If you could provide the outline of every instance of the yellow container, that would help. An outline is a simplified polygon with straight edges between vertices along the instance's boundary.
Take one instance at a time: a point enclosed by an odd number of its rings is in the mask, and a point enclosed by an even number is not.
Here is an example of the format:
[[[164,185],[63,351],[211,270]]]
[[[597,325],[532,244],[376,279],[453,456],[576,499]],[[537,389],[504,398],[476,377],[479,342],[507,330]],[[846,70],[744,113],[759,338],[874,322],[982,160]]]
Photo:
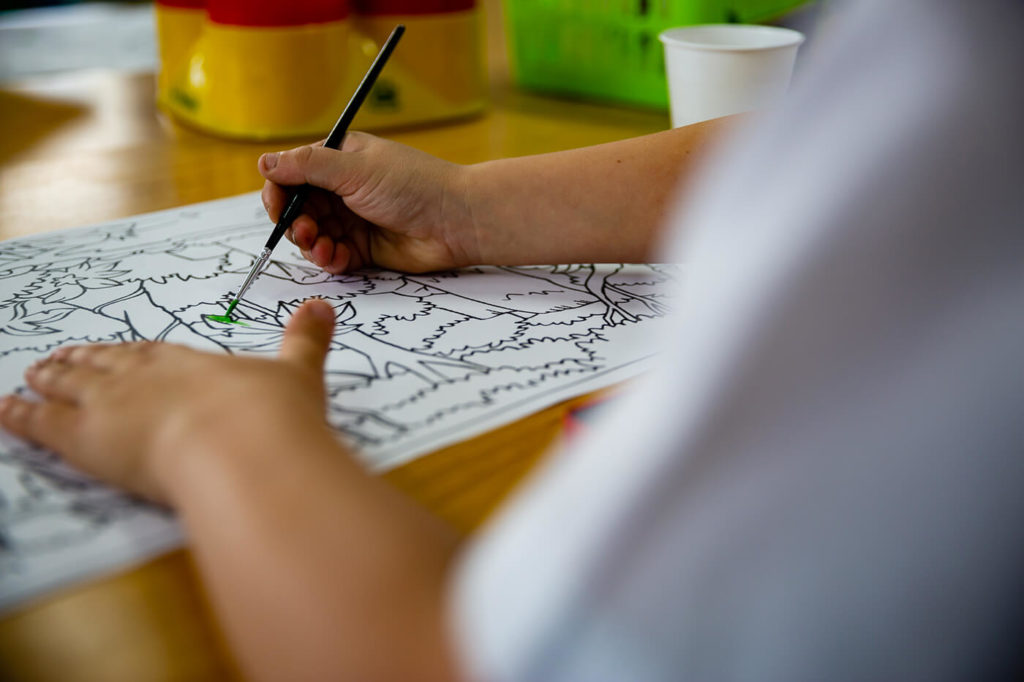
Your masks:
[[[433,14],[368,16],[356,14],[353,19],[352,63],[367,65],[397,23],[405,24],[408,29],[354,121],[354,126],[361,129],[376,129],[433,122],[468,116],[483,111],[487,103],[482,40],[483,19],[479,8]]]
[[[162,66],[158,82],[158,102],[163,109],[182,122],[211,133],[229,137],[259,140],[319,136],[329,131],[388,34],[400,22],[408,29],[353,123],[355,128],[372,129],[425,123],[465,116],[484,110],[486,102],[481,43],[482,21],[479,9],[473,5],[456,11],[352,15],[343,19],[295,25],[249,25],[224,23],[214,7],[203,8],[201,0],[169,0],[155,5]],[[236,3],[236,14],[249,9],[244,3]]]
[[[206,15],[202,2],[188,3],[164,3],[158,2],[155,6],[156,32],[161,66],[158,76],[158,97],[163,98],[170,88],[171,75],[180,71],[189,58],[192,47],[200,35]]]
[[[355,81],[347,63],[349,28],[346,21],[284,28],[262,28],[223,26],[207,22],[183,66],[170,80],[169,87],[162,95],[161,104],[178,119],[213,133],[257,140],[315,135],[329,130],[346,102]]]

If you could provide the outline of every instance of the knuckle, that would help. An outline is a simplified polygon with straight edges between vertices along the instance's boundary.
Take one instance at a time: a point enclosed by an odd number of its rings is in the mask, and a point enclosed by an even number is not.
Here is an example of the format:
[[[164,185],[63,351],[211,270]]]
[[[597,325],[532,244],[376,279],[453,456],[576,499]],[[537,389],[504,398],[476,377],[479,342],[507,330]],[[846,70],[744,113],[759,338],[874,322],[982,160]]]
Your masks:
[[[290,152],[286,153],[286,155],[291,157],[295,164],[299,167],[305,167],[309,163],[313,156],[314,152],[314,147],[310,146],[302,146]]]
[[[77,346],[70,349],[64,359],[70,362],[79,363],[85,362],[93,358],[97,354],[98,347],[94,346]]]
[[[116,372],[105,371],[90,373],[87,377],[83,377],[79,382],[78,398],[84,402],[92,401],[98,396],[104,396],[118,381]]]
[[[126,367],[130,367],[135,365],[139,356],[141,355],[138,343],[134,342],[106,348],[102,353],[97,353],[94,365],[99,369],[116,372]]]
[[[123,356],[122,360],[126,364],[134,367],[141,363],[158,354],[160,350],[161,343],[147,340],[143,341],[134,342],[123,347]]]
[[[40,387],[44,389],[58,389],[62,385],[67,366],[62,363],[51,362],[40,367],[34,376],[35,383]]]
[[[360,131],[349,131],[346,135],[341,148],[346,152],[360,151],[364,149],[376,139],[375,135]]]
[[[22,398],[11,398],[5,407],[4,412],[4,421],[8,424],[20,430],[24,430],[31,404],[26,401]]]

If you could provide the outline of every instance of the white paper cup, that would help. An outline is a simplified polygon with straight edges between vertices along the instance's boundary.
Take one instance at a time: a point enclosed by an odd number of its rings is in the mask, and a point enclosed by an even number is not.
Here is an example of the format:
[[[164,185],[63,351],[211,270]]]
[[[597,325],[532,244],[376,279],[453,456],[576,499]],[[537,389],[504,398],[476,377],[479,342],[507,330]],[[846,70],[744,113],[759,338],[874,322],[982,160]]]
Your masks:
[[[672,124],[678,127],[714,118],[771,106],[785,93],[791,77],[797,49],[805,37],[798,31],[777,27],[736,24],[709,24],[673,28],[660,33],[659,38],[664,45]]]

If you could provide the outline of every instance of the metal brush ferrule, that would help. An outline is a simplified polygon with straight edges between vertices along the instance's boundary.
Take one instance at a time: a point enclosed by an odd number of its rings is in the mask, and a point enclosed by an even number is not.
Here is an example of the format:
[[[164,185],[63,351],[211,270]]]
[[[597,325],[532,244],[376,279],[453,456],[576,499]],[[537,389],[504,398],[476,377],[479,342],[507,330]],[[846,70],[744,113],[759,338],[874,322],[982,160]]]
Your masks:
[[[237,294],[234,299],[241,301],[247,291],[265,266],[269,259],[272,252],[270,248],[265,247],[258,256]]]

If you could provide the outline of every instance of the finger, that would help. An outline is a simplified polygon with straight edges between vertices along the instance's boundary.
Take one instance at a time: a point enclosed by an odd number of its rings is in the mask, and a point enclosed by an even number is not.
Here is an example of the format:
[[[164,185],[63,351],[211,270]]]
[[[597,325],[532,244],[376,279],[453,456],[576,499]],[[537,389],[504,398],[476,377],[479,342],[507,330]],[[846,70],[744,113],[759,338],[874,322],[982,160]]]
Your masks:
[[[161,344],[149,341],[116,344],[93,344],[82,346],[71,347],[68,352],[58,359],[71,365],[81,365],[103,370],[122,371],[136,366],[141,359],[154,352]]]
[[[328,235],[322,235],[318,237],[310,250],[313,262],[322,267],[328,265],[331,261],[334,253],[335,243]]]
[[[98,344],[76,345],[63,346],[57,349],[47,358],[36,363],[36,365],[40,365],[48,361],[58,361],[65,362],[72,361],[72,358],[82,358],[84,353],[95,349],[115,347],[122,344]]]
[[[301,250],[309,251],[312,248],[319,234],[319,228],[316,222],[312,218],[307,215],[300,215],[293,223],[289,231],[291,234],[291,241]]]
[[[65,455],[74,443],[75,435],[79,412],[74,406],[57,402],[32,402],[13,396],[7,396],[0,401],[0,425],[15,435]]]
[[[333,254],[329,262],[323,266],[323,269],[331,274],[342,274],[347,270],[351,261],[351,252],[348,246],[344,242],[335,243]]]
[[[354,216],[332,216],[322,222],[319,226],[320,233],[330,236],[334,243],[332,252],[328,260],[320,264],[324,270],[333,274],[337,274],[361,268],[371,264],[372,260],[369,248],[369,236],[370,232],[365,221]]]
[[[324,300],[314,299],[303,304],[292,316],[287,325],[279,354],[281,359],[321,373],[333,333],[335,319],[333,307]]]
[[[261,192],[261,199],[269,218],[276,223],[287,200],[287,193],[282,187],[270,181],[266,181]]]
[[[87,365],[100,368],[110,364],[102,358],[111,350],[121,347],[122,344],[88,344],[90,345],[72,346],[61,348],[50,357],[54,360],[70,364]]]
[[[361,177],[363,166],[360,155],[322,147],[303,146],[292,150],[265,154],[259,159],[259,172],[267,179],[279,185],[292,186],[307,183],[335,193],[344,194],[344,189],[361,184]]]
[[[107,373],[85,365],[74,365],[60,361],[50,361],[30,367],[25,374],[28,385],[35,391],[46,398],[72,403],[78,403],[89,388],[93,387],[100,378]]]

